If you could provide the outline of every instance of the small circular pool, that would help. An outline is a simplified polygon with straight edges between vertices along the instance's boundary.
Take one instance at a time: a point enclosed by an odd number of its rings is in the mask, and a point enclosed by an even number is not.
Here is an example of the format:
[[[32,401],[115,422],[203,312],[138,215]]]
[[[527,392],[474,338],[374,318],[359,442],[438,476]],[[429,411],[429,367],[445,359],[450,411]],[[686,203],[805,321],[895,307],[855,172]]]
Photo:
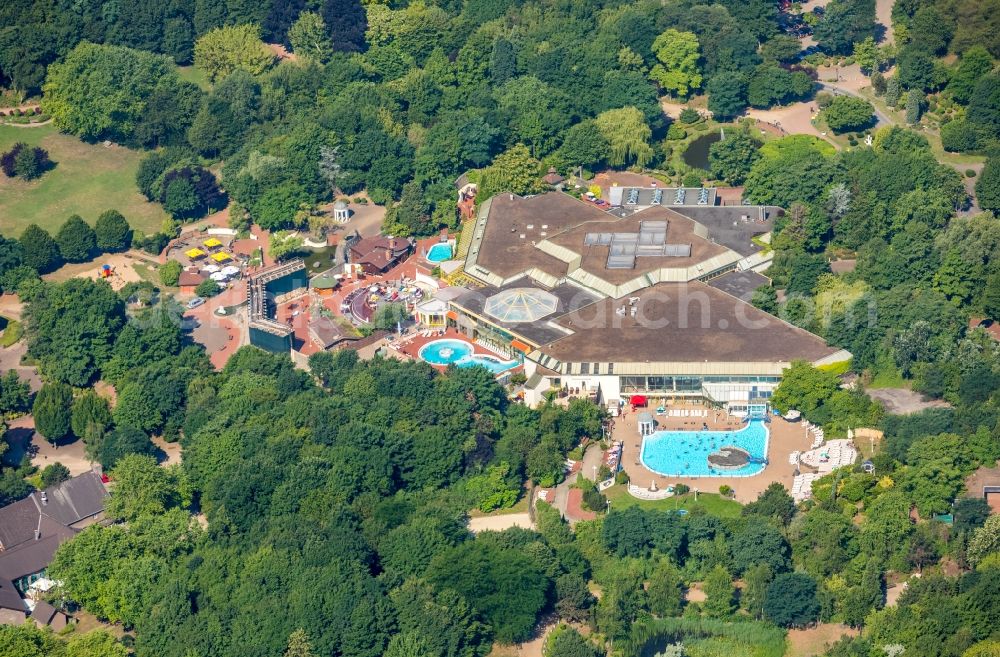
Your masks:
[[[492,356],[475,354],[472,346],[468,343],[461,340],[451,339],[443,339],[430,342],[421,347],[418,353],[421,359],[431,364],[441,366],[454,365],[459,368],[478,366],[483,367],[495,374],[499,374],[519,365],[519,361],[515,360],[504,361]]]
[[[473,353],[472,346],[464,341],[452,339],[443,339],[430,342],[419,349],[419,356],[428,363],[439,365],[447,365],[469,359]]]
[[[433,245],[428,251],[426,255],[426,260],[435,263],[446,261],[452,258],[452,246],[447,243],[439,243]]]

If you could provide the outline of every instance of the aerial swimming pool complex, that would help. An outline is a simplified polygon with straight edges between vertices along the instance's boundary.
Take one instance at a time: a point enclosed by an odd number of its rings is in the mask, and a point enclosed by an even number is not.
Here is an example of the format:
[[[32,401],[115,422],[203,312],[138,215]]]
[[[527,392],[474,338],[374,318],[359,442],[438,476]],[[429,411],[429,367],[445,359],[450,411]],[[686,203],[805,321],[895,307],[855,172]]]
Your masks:
[[[421,359],[434,365],[449,365],[453,364],[458,367],[466,367],[479,366],[484,367],[495,374],[499,374],[518,365],[519,361],[515,360],[505,361],[491,356],[475,354],[472,345],[461,340],[451,339],[442,339],[427,343],[418,351]]]
[[[769,432],[764,422],[755,420],[742,429],[733,431],[680,431],[670,430],[658,431],[644,437],[641,450],[641,461],[646,468],[655,473],[665,476],[690,477],[702,476],[709,477],[744,477],[756,475],[763,471],[767,464]],[[725,448],[736,448],[733,453],[746,453],[748,462],[737,467],[718,467],[710,463],[709,456],[727,452]]]

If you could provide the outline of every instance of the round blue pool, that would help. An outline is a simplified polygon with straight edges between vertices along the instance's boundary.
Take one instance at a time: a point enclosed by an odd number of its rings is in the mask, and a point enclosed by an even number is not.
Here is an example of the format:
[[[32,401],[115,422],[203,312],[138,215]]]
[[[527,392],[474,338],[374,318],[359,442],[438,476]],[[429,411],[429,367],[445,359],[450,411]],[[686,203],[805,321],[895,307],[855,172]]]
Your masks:
[[[666,476],[689,477],[693,476],[740,477],[756,475],[766,467],[766,462],[769,434],[767,427],[760,421],[751,421],[745,428],[733,431],[658,431],[644,437],[640,457],[644,466],[655,473]],[[751,462],[736,469],[716,469],[709,464],[708,455],[726,446],[735,446],[747,451],[751,457]]]
[[[453,364],[458,367],[468,367],[479,366],[484,367],[495,374],[501,373],[518,365],[518,360],[504,361],[491,356],[473,354],[475,349],[468,343],[460,340],[450,339],[443,339],[430,342],[423,346],[418,352],[421,359],[431,364],[445,366]]]
[[[435,263],[449,260],[452,256],[452,248],[450,244],[446,243],[439,243],[433,245],[428,251],[426,255],[426,260]]]

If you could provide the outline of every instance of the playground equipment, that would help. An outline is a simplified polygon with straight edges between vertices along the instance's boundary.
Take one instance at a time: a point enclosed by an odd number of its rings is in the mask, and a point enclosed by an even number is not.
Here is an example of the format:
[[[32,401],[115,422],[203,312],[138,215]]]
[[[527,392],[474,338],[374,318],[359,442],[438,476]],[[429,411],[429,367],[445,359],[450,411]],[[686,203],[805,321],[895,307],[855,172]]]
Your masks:
[[[101,266],[100,274],[100,278],[105,279],[114,276],[114,269],[109,264],[105,264]]]

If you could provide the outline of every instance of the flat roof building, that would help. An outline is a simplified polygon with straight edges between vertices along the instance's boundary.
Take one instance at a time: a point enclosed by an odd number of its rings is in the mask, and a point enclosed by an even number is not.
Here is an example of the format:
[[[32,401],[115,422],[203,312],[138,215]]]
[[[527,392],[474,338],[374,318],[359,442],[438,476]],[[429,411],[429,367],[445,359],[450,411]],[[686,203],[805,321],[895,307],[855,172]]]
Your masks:
[[[761,272],[770,264],[769,240],[774,217],[784,212],[780,208],[753,206],[714,206],[715,190],[654,190],[624,188],[621,202],[614,195],[610,212],[558,191],[525,198],[505,192],[485,202],[468,230],[474,230],[464,272],[484,286],[447,298],[449,324],[469,336],[505,342],[522,354],[528,380],[525,400],[536,403],[551,388],[581,388],[608,400],[634,393],[665,397],[700,397],[726,406],[732,412],[746,411],[748,400],[767,399],[792,361],[802,359],[818,365],[848,360],[850,353],[827,345],[823,339],[748,304],[753,290],[770,282]],[[693,203],[672,208],[673,200],[694,194]]]

